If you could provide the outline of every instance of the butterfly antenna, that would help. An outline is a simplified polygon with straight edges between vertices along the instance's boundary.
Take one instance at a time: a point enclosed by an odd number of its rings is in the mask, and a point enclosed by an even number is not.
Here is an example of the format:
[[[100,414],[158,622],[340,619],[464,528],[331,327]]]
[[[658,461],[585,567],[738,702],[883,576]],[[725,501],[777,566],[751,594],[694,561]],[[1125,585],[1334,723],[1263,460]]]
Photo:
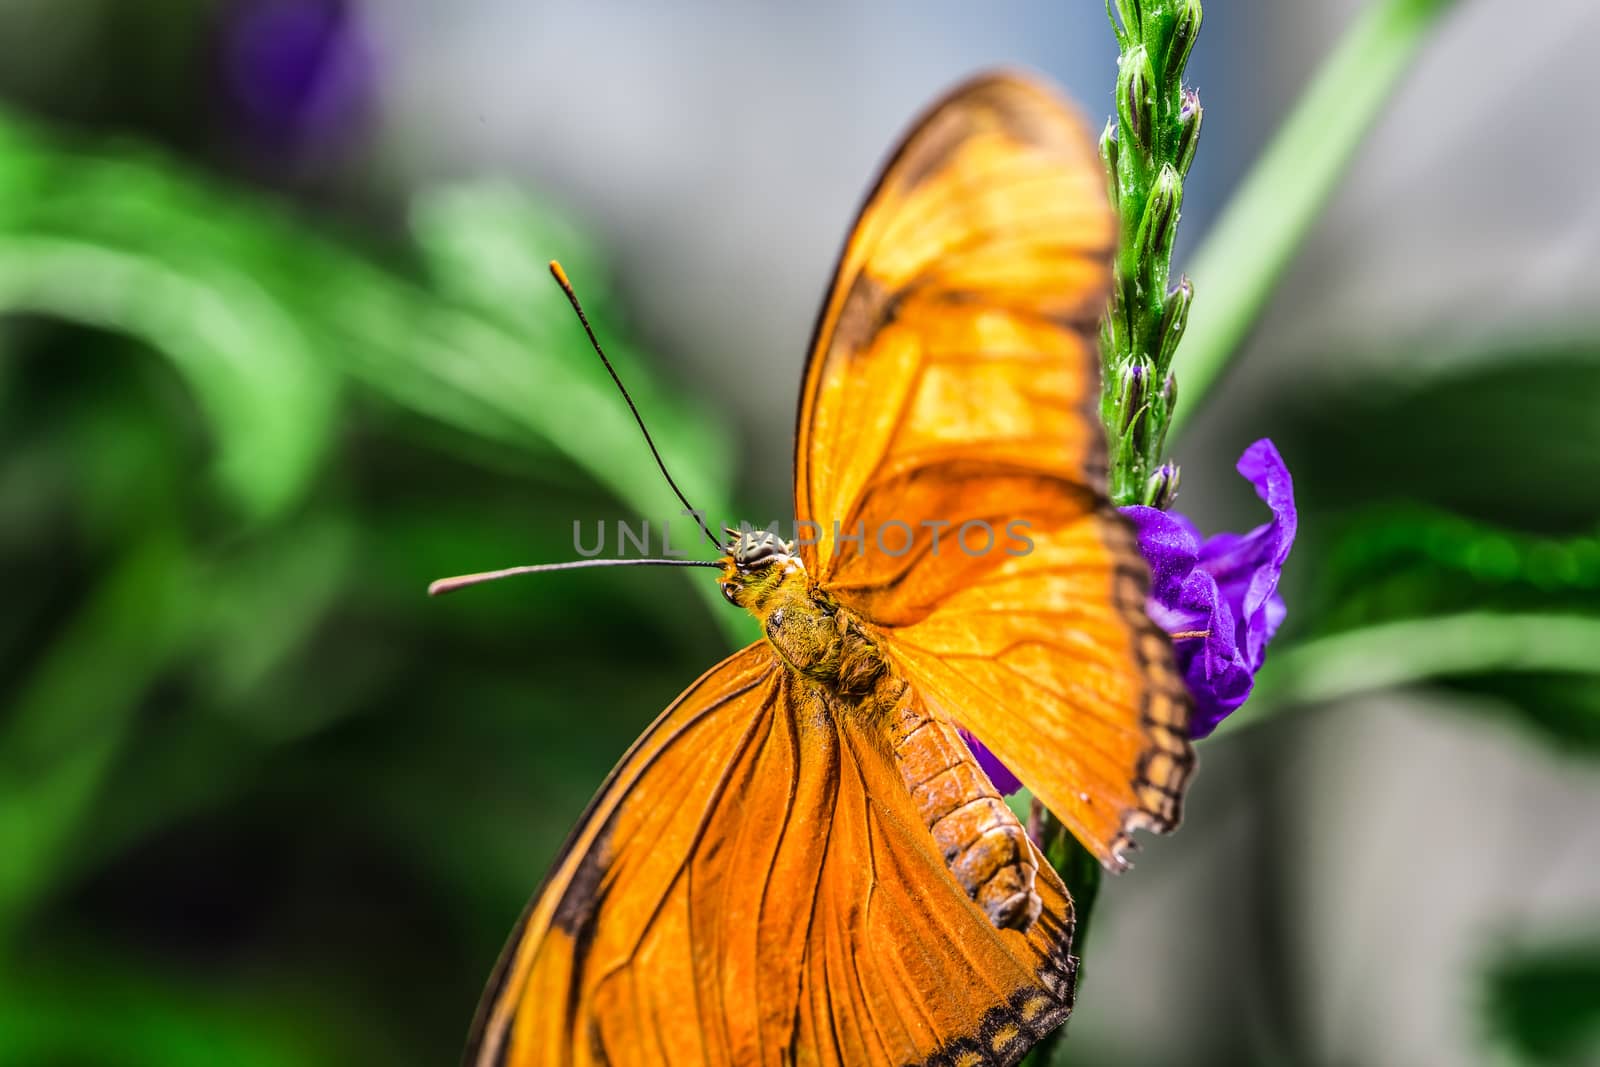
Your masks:
[[[690,504],[670,473],[637,407],[601,346],[566,273],[557,260],[551,260],[549,264],[550,272],[560,286],[576,314],[592,346],[607,370],[630,410],[665,480],[684,507],[695,519],[708,542],[720,552],[723,547],[706,526],[701,513]]]
[[[635,566],[719,567],[720,563],[715,561],[662,558],[627,558],[623,559],[595,559],[513,567],[440,579],[430,584],[428,590],[429,596],[437,596],[471,586],[514,576],[545,572],[600,567]]]

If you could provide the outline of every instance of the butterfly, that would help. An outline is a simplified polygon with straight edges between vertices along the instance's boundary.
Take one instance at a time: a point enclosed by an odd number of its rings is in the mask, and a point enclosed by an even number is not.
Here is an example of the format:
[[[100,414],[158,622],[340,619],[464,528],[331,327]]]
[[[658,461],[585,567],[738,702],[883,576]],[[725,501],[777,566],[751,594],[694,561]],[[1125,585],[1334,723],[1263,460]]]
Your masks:
[[[1134,830],[1172,830],[1195,759],[1186,734],[1189,703],[1166,636],[1145,614],[1148,574],[1128,525],[1107,500],[1096,339],[1116,236],[1100,163],[1080,118],[1050,89],[1027,76],[998,72],[963,83],[917,121],[883,170],[846,243],[813,337],[798,410],[794,508],[799,527],[823,535],[784,541],[765,531],[730,531],[717,567],[724,597],[758,618],[764,637],[705,672],[639,738],[601,787],[514,930],[478,1009],[465,1058],[470,1065],[1012,1064],[1068,1015],[1074,994],[1073,907],[1069,893],[976,761],[957,728],[976,734],[1108,869],[1125,868]]]

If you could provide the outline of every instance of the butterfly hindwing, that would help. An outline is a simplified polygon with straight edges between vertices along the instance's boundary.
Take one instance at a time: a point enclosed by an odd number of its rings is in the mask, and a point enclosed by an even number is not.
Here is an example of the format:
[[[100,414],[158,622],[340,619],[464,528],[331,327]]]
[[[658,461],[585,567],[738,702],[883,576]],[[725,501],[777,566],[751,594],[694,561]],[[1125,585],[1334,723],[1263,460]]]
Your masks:
[[[800,400],[796,466],[796,511],[821,537],[805,550],[807,567],[832,594],[879,629],[887,652],[947,715],[979,735],[1107,865],[1120,866],[1131,828],[1171,829],[1194,758],[1186,736],[1188,702],[1166,638],[1145,615],[1146,568],[1126,523],[1106,501],[1096,325],[1105,305],[1115,233],[1102,166],[1077,115],[1051,92],[1022,77],[999,75],[976,79],[951,94],[914,128],[883,174],[848,241],[817,330]]]
[[[1071,903],[1053,873],[1038,880],[1045,911],[1027,934],[996,929],[956,885],[919,818],[879,731],[813,685],[795,679],[764,642],[743,650],[703,676],[664,714],[613,773],[520,926],[485,997],[467,1059],[475,1065],[703,1065],[1009,1063],[1065,1016],[1071,992]]]

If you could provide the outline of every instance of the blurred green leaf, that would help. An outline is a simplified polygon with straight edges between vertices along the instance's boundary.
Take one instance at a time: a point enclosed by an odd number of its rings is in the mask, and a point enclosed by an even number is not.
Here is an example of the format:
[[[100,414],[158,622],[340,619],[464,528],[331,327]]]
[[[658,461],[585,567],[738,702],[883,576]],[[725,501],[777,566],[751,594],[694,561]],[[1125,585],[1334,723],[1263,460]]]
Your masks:
[[[1520,952],[1497,961],[1485,974],[1484,1015],[1491,1036],[1509,1049],[1519,1062],[1540,1067],[1575,1066],[1600,1062],[1600,945],[1572,944],[1537,953]]]
[[[158,529],[133,545],[78,616],[54,642],[16,698],[0,728],[0,855],[7,857],[0,869],[0,949],[70,856],[76,830],[99,798],[101,786],[146,691],[188,635],[182,594],[188,567],[170,530]]]
[[[560,259],[584,297],[593,286],[599,298],[608,293],[608,284],[588,239],[569,221],[535,207],[523,192],[504,180],[479,180],[428,189],[414,197],[409,214],[410,228],[426,261],[431,279],[442,293],[490,317],[516,333],[536,337],[569,320],[572,313],[548,269],[550,259]],[[589,307],[599,328],[614,327],[602,313],[607,304],[590,302]]]
[[[1362,509],[1348,518],[1325,524],[1338,529],[1321,553],[1306,613],[1316,619],[1318,632],[1334,632],[1377,621],[1489,608],[1510,611],[1595,611],[1600,603],[1600,525],[1591,533],[1563,537],[1538,535],[1411,504]]]
[[[1302,525],[1296,557],[1316,564],[1300,570],[1302,588],[1289,587],[1288,638],[1271,649],[1252,698],[1223,728],[1235,729],[1290,704],[1333,699],[1391,686],[1442,685],[1500,699],[1472,705],[1513,711],[1521,723],[1578,751],[1595,752],[1600,720],[1593,691],[1600,674],[1600,501],[1600,427],[1591,398],[1600,394],[1600,339],[1582,332],[1396,356],[1368,355],[1343,361],[1337,375],[1268,407],[1269,432],[1294,462]]]
[[[302,492],[327,446],[335,412],[337,377],[285,304],[273,294],[258,266],[273,251],[259,246],[262,234],[247,224],[228,227],[217,196],[175,178],[162,164],[135,153],[96,157],[63,152],[15,121],[0,114],[0,311],[44,313],[137,336],[168,358],[188,382],[218,441],[217,477],[228,497],[247,515],[260,519],[280,512]]]
[[[3,232],[0,236],[0,309],[54,314],[135,334],[171,358],[190,383],[219,440],[218,477],[234,502],[253,517],[267,517],[282,510],[302,491],[324,449],[332,419],[335,379],[315,360],[313,352],[283,309],[272,304],[248,278],[210,263],[194,273],[91,243]]]
[[[1600,512],[1600,412],[1593,399],[1600,394],[1600,329],[1586,335],[1479,345],[1417,355],[1413,352],[1338,357],[1328,378],[1264,407],[1265,429],[1295,461],[1295,478],[1316,513],[1326,515],[1387,500],[1410,499],[1473,519],[1514,521],[1521,530],[1561,535],[1593,531]]]
[[[1393,686],[1429,684],[1496,698],[1483,705],[1511,712],[1525,725],[1571,750],[1600,755],[1600,603],[1600,534],[1558,537],[1529,534],[1412,504],[1362,509],[1343,521],[1321,520],[1338,531],[1321,544],[1315,586],[1304,597],[1305,638],[1270,652],[1249,703],[1227,723],[1230,730],[1260,718],[1283,704],[1335,699]]]
[[[1382,623],[1300,642],[1272,651],[1257,678],[1253,697],[1219,728],[1219,734],[1245,726],[1284,706],[1342,699],[1372,691],[1471,676],[1512,673],[1600,675],[1600,617],[1498,613],[1487,611]]]
[[[553,453],[617,496],[625,516],[670,521],[680,508],[648,457],[636,427],[554,285],[532,265],[557,256],[588,264],[592,255],[570,230],[504,186],[467,186],[422,197],[414,217],[438,291],[357,254],[272,205],[208,186],[152,153],[119,147],[68,151],[14,119],[0,117],[0,310],[45,312],[134,334],[173,359],[206,409],[221,450],[220,476],[253,515],[275,515],[304,490],[329,439],[341,375],[401,408],[516,448],[546,467]],[[733,452],[717,419],[657,385],[623,339],[607,341],[686,494],[713,518],[729,515]],[[744,632],[721,604],[712,582],[693,585],[731,642]],[[506,561],[463,560],[461,570],[503,565]]]
[[[63,958],[29,965],[25,971],[0,971],[0,1062],[11,1064],[95,1064],[110,1067],[212,1067],[218,1063],[248,1067],[300,1067],[367,1062],[407,1062],[398,1043],[372,1040],[373,1033],[354,1032],[326,999],[319,1003],[309,989],[256,976],[236,976],[227,983],[171,973],[147,960],[119,959],[103,951],[96,953],[72,952]]]
[[[480,434],[488,432],[525,447],[553,443],[629,503],[650,503],[666,494],[648,461],[621,467],[613,458],[637,452],[637,431],[552,283],[545,281],[519,294],[507,279],[498,279],[497,299],[559,312],[535,317],[506,311],[496,318],[518,322],[518,332],[482,316],[481,285],[466,279],[437,294],[341,247],[272,206],[207,187],[158,158],[142,153],[75,155],[64,152],[9,120],[0,129],[0,234],[8,245],[37,252],[76,241],[87,247],[85,258],[56,273],[49,260],[17,255],[10,260],[8,293],[26,296],[44,289],[67,305],[62,314],[84,312],[48,281],[114,295],[109,325],[136,329],[143,313],[124,282],[130,270],[149,270],[153,278],[197,286],[179,296],[211,296],[227,307],[239,295],[225,284],[246,277],[263,314],[278,314],[314,339],[321,369],[341,369],[394,402]],[[704,423],[662,410],[658,437],[678,459],[686,487],[724,504],[729,466],[720,433]],[[477,233],[500,224],[508,193],[487,203],[467,190],[436,193],[454,225],[483,210]],[[586,254],[563,226],[527,229],[529,239],[572,239],[573,247],[550,249],[576,259]],[[177,298],[162,307],[179,331],[189,328],[194,308]],[[230,349],[215,354],[223,363],[251,364]],[[539,218],[524,201],[520,218]],[[474,295],[466,304],[455,298],[463,291]]]

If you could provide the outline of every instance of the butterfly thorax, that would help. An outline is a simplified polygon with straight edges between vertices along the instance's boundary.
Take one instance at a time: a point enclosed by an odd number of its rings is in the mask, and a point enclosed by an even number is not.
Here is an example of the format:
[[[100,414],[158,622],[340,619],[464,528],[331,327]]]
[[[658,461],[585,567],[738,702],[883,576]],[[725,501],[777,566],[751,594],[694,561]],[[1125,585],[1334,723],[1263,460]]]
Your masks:
[[[792,543],[781,542],[769,533],[758,531],[737,535],[724,562],[721,586],[727,600],[750,611],[758,620],[769,643],[798,676],[819,684],[857,706],[892,702],[904,687],[860,621],[810,578]]]
[[[952,722],[932,712],[895,670],[863,622],[810,578],[792,543],[780,542],[768,532],[736,534],[724,563],[721,586],[727,600],[752,612],[761,623],[767,640],[795,675],[821,688],[824,702],[836,712],[873,720],[952,875],[997,927],[1027,929],[1040,913],[1041,901],[1035,889],[1036,862],[1022,827],[974,759]]]

